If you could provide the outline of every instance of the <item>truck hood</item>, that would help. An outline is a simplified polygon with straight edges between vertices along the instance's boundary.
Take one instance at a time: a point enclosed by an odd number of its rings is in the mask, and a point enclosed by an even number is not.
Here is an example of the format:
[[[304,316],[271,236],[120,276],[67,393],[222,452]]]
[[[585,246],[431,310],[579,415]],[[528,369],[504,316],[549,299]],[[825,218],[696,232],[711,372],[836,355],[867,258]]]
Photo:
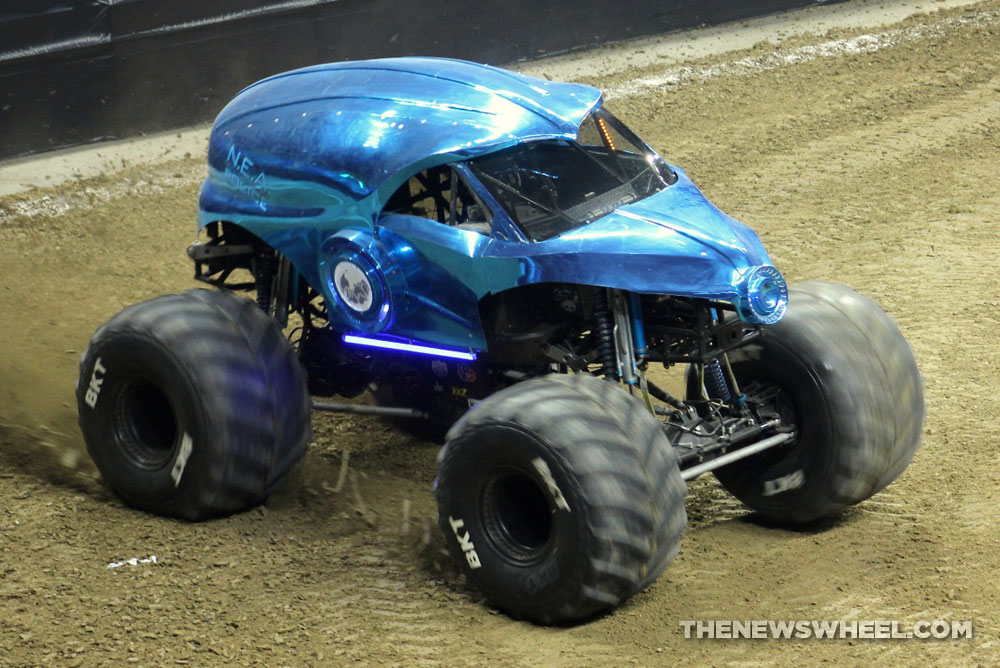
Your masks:
[[[523,264],[518,283],[553,282],[584,283],[638,292],[711,298],[732,301],[740,298],[739,284],[753,267],[771,264],[769,256],[755,233],[711,204],[681,169],[675,168],[679,181],[643,200],[623,206],[594,222],[544,241],[512,247],[495,247],[487,255],[500,256],[521,255]]]
[[[707,247],[728,259],[737,267],[749,265],[770,264],[770,259],[763,245],[754,231],[714,206],[680,167],[672,167],[678,176],[677,183],[645,199],[619,208],[612,215],[637,219],[672,230]]]

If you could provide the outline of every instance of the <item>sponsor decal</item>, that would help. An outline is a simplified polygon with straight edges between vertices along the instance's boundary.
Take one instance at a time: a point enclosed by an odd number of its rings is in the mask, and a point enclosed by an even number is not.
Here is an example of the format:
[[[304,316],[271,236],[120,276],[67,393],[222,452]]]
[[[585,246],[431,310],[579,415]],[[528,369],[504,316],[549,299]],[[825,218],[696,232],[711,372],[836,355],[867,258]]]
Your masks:
[[[186,433],[184,433],[178,453],[171,472],[171,477],[174,481],[175,487],[179,486],[188,461],[193,449],[193,442],[190,436]]]
[[[464,522],[461,518],[455,519],[449,516],[449,523],[458,542],[466,558],[468,564],[471,569],[478,569],[482,565],[468,531],[460,534],[459,530],[464,528]]]
[[[555,480],[548,465],[542,458],[538,457],[531,462],[545,483],[550,493],[557,508],[570,512],[570,508]]]
[[[431,368],[433,373],[438,377],[442,378],[448,375],[448,367],[447,363],[442,360],[438,359],[434,359],[431,363]]]
[[[90,382],[85,394],[84,401],[91,409],[95,408],[101,389],[102,384],[106,373],[106,369],[103,365],[99,356],[95,362]]]
[[[769,496],[784,492],[790,491],[802,487],[805,481],[804,473],[801,469],[775,479],[764,482],[763,496]]]
[[[268,192],[264,172],[248,157],[232,145],[227,155],[225,174],[234,189],[248,198],[263,211],[267,210],[267,200]]]
[[[471,383],[475,382],[477,378],[477,374],[474,368],[468,364],[460,363],[457,368],[457,374],[460,380],[466,383]]]

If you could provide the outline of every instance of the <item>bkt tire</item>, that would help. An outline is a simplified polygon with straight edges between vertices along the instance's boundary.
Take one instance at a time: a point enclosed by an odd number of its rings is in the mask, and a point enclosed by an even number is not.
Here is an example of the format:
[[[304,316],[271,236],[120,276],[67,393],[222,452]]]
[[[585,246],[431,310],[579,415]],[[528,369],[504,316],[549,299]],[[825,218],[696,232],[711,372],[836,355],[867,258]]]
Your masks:
[[[687,523],[683,500],[686,490],[674,453],[654,415],[615,384],[587,376],[554,375],[517,384],[478,403],[453,426],[439,455],[436,488],[440,522],[450,550],[465,573],[495,605],[513,616],[543,623],[577,620],[614,607],[650,584],[678,553],[680,537]]]
[[[717,478],[731,493],[772,521],[799,524],[836,514],[883,489],[903,472],[919,446],[925,412],[922,379],[910,348],[894,322],[872,300],[841,284],[809,282],[793,287],[786,316],[777,324],[767,327],[760,339],[730,354],[734,374],[744,388],[754,381],[780,388],[779,411],[795,424],[798,435],[793,443],[735,463],[716,472]]]
[[[123,310],[98,329],[82,359],[77,394],[79,421],[90,454],[110,488],[131,506],[157,514],[195,520],[238,512],[264,501],[305,452],[311,434],[305,376],[290,345],[275,323],[252,303],[225,292],[194,290],[185,293],[160,297]]]

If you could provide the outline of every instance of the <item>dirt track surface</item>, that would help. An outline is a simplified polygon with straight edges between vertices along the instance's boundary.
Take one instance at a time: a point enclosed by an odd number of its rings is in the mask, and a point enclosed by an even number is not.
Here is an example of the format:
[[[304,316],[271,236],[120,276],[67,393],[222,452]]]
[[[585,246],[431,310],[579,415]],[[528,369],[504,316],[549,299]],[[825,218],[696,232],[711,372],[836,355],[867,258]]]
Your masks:
[[[204,165],[194,158],[0,199],[0,316],[0,666],[196,665],[604,666],[715,665],[997,666],[1000,653],[1000,475],[996,458],[1000,427],[1000,356],[997,351],[1000,238],[1000,2],[989,1],[880,28],[801,36],[684,64],[686,69],[645,68],[592,82],[617,93],[608,104],[672,162],[683,166],[720,207],[755,228],[790,281],[814,278],[846,282],[881,302],[911,341],[926,379],[928,413],[922,450],[898,483],[834,521],[799,532],[765,526],[707,477],[691,485],[689,524],[680,555],[655,585],[612,614],[572,628],[534,628],[486,608],[441,554],[430,489],[436,448],[378,420],[315,417],[316,435],[303,476],[268,507],[195,526],[127,510],[103,487],[79,442],[73,396],[77,360],[94,328],[117,310],[142,299],[193,286],[183,248],[193,239],[197,187]],[[973,640],[698,640],[684,638],[679,621],[706,619],[899,620],[902,625],[942,618],[975,622]],[[345,451],[355,480],[334,491]],[[152,556],[158,563],[108,568],[109,562]]]

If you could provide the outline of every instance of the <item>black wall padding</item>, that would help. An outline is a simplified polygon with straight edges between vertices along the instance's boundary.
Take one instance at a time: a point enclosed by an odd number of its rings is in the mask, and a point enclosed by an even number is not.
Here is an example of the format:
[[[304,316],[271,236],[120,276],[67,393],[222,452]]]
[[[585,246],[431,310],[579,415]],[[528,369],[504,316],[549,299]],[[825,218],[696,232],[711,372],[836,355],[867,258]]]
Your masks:
[[[436,55],[500,64],[617,40],[733,20],[822,2],[807,0],[7,0],[0,5],[0,157],[9,157],[61,147],[173,128],[210,120],[240,88],[273,73],[321,62],[402,55]]]

